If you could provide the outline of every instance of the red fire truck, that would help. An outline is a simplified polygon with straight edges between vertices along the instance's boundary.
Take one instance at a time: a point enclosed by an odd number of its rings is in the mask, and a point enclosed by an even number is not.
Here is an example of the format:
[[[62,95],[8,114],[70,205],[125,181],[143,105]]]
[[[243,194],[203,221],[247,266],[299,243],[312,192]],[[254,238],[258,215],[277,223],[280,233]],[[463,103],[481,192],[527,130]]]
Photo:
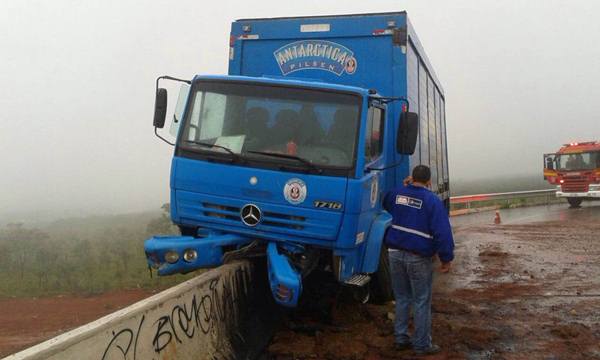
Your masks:
[[[566,198],[572,207],[579,207],[583,200],[594,199],[600,199],[600,142],[596,141],[573,143],[563,145],[557,153],[549,154],[544,154],[544,179],[550,183],[557,185],[557,189],[556,196]]]

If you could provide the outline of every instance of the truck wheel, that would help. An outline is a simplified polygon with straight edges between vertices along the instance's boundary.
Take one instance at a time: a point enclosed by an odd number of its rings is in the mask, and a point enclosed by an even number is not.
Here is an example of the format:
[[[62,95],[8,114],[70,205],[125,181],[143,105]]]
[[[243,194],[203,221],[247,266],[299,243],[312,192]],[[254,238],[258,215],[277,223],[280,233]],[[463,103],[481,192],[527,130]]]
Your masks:
[[[393,291],[391,283],[391,278],[387,248],[383,243],[380,255],[378,270],[372,274],[372,278],[370,283],[371,297],[371,302],[377,304],[383,304],[392,300],[393,300]]]
[[[582,199],[580,198],[568,197],[570,198],[567,198],[569,205],[570,203],[570,208],[579,208],[582,202]]]

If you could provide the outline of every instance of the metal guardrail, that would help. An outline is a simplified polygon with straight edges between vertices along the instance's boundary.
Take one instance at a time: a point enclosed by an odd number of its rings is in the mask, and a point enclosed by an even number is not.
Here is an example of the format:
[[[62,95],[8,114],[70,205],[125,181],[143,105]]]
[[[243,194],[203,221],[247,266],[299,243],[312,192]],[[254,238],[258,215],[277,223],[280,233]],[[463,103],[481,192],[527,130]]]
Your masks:
[[[451,215],[455,215],[468,214],[473,212],[497,209],[504,206],[512,207],[515,206],[540,205],[549,204],[557,201],[555,195],[557,189],[544,189],[542,190],[536,190],[496,193],[456,196],[450,198],[451,208]],[[510,202],[518,200],[523,202],[511,204]]]
[[[556,193],[556,189],[545,189],[541,190],[535,190],[525,191],[509,192],[497,193],[481,194],[473,195],[457,196],[449,198],[452,204],[458,204],[478,202],[484,201],[499,200],[508,200],[518,198],[525,198],[538,197],[550,195]]]

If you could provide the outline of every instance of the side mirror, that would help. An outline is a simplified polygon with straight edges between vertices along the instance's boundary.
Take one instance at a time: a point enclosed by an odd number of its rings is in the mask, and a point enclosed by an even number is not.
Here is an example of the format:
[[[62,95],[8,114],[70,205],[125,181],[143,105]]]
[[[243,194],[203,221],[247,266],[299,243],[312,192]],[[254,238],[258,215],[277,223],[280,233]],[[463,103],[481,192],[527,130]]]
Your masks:
[[[402,112],[399,121],[396,146],[398,153],[408,155],[412,155],[415,151],[418,134],[419,126],[419,121],[418,114],[411,112]]]
[[[167,90],[164,88],[158,88],[156,93],[154,117],[153,124],[155,128],[163,128],[165,123],[167,107]]]
[[[546,168],[551,170],[555,170],[554,169],[553,159],[549,157],[547,157],[546,160]]]

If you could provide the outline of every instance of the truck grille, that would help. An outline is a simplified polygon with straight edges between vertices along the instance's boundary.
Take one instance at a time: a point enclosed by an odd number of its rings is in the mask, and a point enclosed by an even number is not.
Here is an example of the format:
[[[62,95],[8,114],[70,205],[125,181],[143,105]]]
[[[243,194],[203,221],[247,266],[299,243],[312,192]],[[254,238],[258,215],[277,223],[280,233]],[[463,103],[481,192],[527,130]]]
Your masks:
[[[218,230],[243,232],[254,236],[284,240],[292,239],[302,241],[306,239],[310,241],[329,241],[336,240],[343,216],[341,212],[280,204],[223,197],[184,191],[176,191],[177,203],[176,214],[179,221],[184,224],[197,225]],[[253,203],[261,209],[262,221],[253,227],[248,226],[241,220],[241,209],[249,203]]]
[[[272,212],[263,212],[263,218],[261,224],[268,226],[292,229],[297,230],[303,230],[306,217],[285,214]],[[202,204],[203,216],[229,220],[242,223],[240,215],[241,208],[237,207],[227,206],[213,203],[203,202]]]
[[[588,182],[586,178],[582,176],[578,176],[576,177],[565,177],[564,182],[561,186],[563,192],[588,192]]]

